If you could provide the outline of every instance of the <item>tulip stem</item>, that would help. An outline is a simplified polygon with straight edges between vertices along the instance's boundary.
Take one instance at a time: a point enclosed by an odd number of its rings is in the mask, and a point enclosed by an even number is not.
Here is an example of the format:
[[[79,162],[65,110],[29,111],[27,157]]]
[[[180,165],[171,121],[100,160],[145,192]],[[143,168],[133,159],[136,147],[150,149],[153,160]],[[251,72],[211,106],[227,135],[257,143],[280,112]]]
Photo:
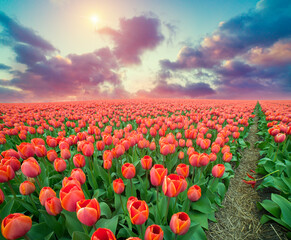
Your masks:
[[[141,239],[143,237],[142,224],[140,226],[140,233]]]
[[[279,148],[279,142],[278,145],[277,150],[275,155],[274,162],[276,161],[277,156]]]
[[[179,235],[175,234],[175,236],[174,240],[177,240],[177,236]]]
[[[38,176],[35,178],[38,185],[40,189],[42,189]]]
[[[194,180],[195,172],[195,167],[193,165],[193,172],[191,182],[192,183],[194,184]]]
[[[132,196],[134,196],[133,192],[133,188],[132,179],[130,179],[131,188],[131,192]]]
[[[30,240],[30,238],[26,235],[22,236],[25,238],[23,239]]]
[[[124,206],[122,200],[121,194],[119,194],[120,200],[121,205],[124,213],[126,216],[126,210],[125,212]]]
[[[175,210],[177,202],[178,196],[175,198],[174,208],[173,209],[175,213]]]
[[[159,196],[159,186],[156,186],[156,193],[157,197],[156,195],[157,199],[156,201],[157,211],[158,216],[159,214],[159,209],[158,204],[159,200],[158,202]]]
[[[110,187],[111,179],[110,169],[107,169],[109,182],[109,185]]]
[[[82,224],[83,229],[86,235],[88,235],[88,230],[86,225]]]
[[[97,229],[95,223],[93,226],[95,232]]]
[[[16,194],[12,187],[11,183],[10,182],[9,180],[7,183],[9,188],[10,188],[11,191],[14,197],[15,198],[16,198]]]
[[[29,194],[29,197],[33,206],[38,213],[38,210],[32,198],[31,194]]]
[[[167,222],[167,218],[169,207],[170,202],[171,198],[169,196],[168,198],[167,207],[165,217],[166,224]]]

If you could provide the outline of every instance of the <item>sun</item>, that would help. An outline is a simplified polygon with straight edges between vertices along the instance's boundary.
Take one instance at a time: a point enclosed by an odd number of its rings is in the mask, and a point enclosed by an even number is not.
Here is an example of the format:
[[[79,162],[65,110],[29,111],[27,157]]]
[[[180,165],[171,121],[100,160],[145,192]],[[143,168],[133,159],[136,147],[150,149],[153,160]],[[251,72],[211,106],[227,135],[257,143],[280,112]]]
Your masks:
[[[98,16],[94,14],[94,15],[91,16],[90,19],[93,24],[97,24],[99,21],[99,17]]]

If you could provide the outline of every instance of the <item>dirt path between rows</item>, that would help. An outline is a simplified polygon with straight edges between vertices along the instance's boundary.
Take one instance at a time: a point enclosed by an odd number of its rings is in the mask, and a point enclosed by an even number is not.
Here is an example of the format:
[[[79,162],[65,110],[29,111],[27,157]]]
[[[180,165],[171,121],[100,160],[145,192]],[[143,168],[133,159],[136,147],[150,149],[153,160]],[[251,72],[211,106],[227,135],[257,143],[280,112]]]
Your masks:
[[[228,191],[223,202],[224,208],[220,209],[216,214],[217,223],[209,223],[209,229],[206,233],[209,240],[241,240],[245,239],[252,240],[277,240],[286,239],[279,226],[274,224],[275,223],[262,225],[260,223],[261,214],[256,207],[256,203],[261,200],[259,193],[249,185],[242,182],[242,180],[246,175],[247,171],[249,174],[251,169],[255,170],[260,157],[259,150],[255,148],[255,144],[259,139],[257,134],[258,130],[258,118],[257,115],[254,119],[254,123],[250,128],[249,136],[245,139],[250,143],[250,149],[245,149],[242,153],[242,158],[239,166],[235,171],[235,176],[231,180]]]

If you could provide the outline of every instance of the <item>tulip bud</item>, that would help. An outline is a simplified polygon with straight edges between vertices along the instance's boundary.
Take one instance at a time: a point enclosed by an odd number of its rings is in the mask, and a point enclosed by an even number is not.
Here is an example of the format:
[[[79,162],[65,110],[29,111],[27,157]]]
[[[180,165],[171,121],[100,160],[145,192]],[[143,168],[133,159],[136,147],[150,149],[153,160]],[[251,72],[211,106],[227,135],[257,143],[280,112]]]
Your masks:
[[[187,233],[190,227],[191,222],[189,217],[187,213],[183,212],[179,212],[177,213],[172,215],[170,223],[170,227],[173,233],[174,233],[178,235],[183,235]]]
[[[62,208],[60,199],[56,197],[50,197],[48,198],[47,198],[45,202],[45,206],[46,210],[49,215],[55,216],[61,213],[61,212],[63,208]]]
[[[60,190],[60,198],[62,207],[66,210],[71,212],[75,212],[76,210],[76,203],[81,200],[86,198],[85,197],[84,194],[80,186],[78,185],[72,184],[68,184]]]
[[[189,165],[187,165],[183,163],[179,164],[176,168],[176,171],[179,176],[184,176],[182,177],[187,178],[189,174]]]
[[[58,156],[55,150],[49,150],[47,153],[47,157],[50,162],[53,162]]]
[[[121,171],[122,169],[122,174],[126,179],[130,179],[134,177],[136,172],[135,167],[133,164],[129,163],[125,163],[125,165],[124,163],[122,167]]]
[[[139,225],[143,224],[147,220],[149,215],[149,211],[148,206],[145,201],[141,200],[135,200],[129,207],[129,213],[132,224]]]
[[[277,143],[281,143],[286,139],[286,135],[283,133],[279,133],[274,137],[274,141]]]
[[[82,154],[76,154],[73,158],[73,162],[76,168],[80,168],[84,167],[86,163],[85,158]]]
[[[198,185],[195,185],[191,186],[188,190],[187,195],[190,201],[195,202],[193,201],[198,201],[200,199],[201,195],[201,189]]]
[[[19,192],[23,195],[28,195],[32,194],[35,190],[35,186],[32,182],[28,181],[25,181],[21,183],[19,187]]]
[[[1,225],[1,231],[4,238],[11,240],[17,239],[24,236],[31,228],[32,226],[32,222],[31,218],[23,214],[19,213],[13,213],[4,218]]]
[[[113,188],[115,193],[120,194],[123,192],[125,187],[124,184],[123,180],[120,178],[113,181]]]
[[[152,166],[152,159],[151,157],[146,155],[147,156],[144,156],[141,160],[141,164],[143,169],[149,170]]]
[[[146,240],[163,240],[164,234],[164,233],[160,226],[158,225],[150,225],[152,226],[147,227],[144,238]]]
[[[43,187],[40,192],[39,196],[39,200],[42,206],[46,205],[45,204],[45,202],[48,198],[52,197],[56,197],[56,193],[52,188],[48,187]]]
[[[85,225],[89,226],[93,226],[97,221],[100,217],[100,215],[101,215],[99,202],[94,198],[90,200],[88,200],[82,199],[76,203],[76,211],[78,220]]]
[[[162,185],[163,181],[164,181],[164,177],[168,174],[168,170],[163,165],[159,164],[155,164],[151,169],[150,172],[150,176],[151,184],[154,186],[158,186]]]
[[[66,167],[66,161],[61,158],[56,158],[54,161],[54,167],[57,172],[61,172],[65,171]]]
[[[33,178],[37,177],[41,173],[41,169],[39,164],[36,160],[35,158],[31,157],[23,161],[21,168],[22,171],[25,176]]]
[[[222,158],[224,162],[230,162],[232,158],[232,153],[228,152],[226,152],[223,154],[223,158]]]
[[[221,178],[223,175],[225,171],[225,166],[222,164],[219,164],[215,165],[212,169],[212,175],[217,178]]]
[[[182,179],[176,174],[171,174],[167,176],[165,176],[164,181],[162,187],[162,189],[165,195],[169,197],[177,197],[178,195],[181,191],[183,183]]]
[[[111,230],[104,228],[98,228],[93,234],[91,238],[91,240],[116,240],[116,238]]]
[[[82,185],[84,184],[86,180],[86,176],[82,169],[78,168],[74,169],[72,169],[71,174],[70,176],[77,179],[81,184]]]

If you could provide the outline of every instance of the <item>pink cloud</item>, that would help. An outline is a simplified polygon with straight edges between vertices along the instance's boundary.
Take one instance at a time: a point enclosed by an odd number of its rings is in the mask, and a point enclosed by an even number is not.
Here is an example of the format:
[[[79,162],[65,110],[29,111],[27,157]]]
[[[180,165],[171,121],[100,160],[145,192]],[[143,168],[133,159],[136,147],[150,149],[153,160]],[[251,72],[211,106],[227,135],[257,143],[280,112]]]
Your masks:
[[[288,42],[284,41],[276,42],[275,44],[268,48],[264,48],[256,47],[251,49],[248,54],[247,58],[250,63],[259,65],[270,66],[283,65],[290,64],[291,62],[291,41],[289,40]]]
[[[164,37],[160,31],[160,26],[161,24],[159,19],[154,17],[140,16],[129,19],[124,18],[120,19],[120,30],[115,30],[108,27],[98,30],[99,34],[104,34],[110,36],[115,44],[114,53],[121,62],[122,64],[127,65],[140,64],[141,60],[140,58],[143,53],[148,50],[152,50],[156,48],[164,39]]]

